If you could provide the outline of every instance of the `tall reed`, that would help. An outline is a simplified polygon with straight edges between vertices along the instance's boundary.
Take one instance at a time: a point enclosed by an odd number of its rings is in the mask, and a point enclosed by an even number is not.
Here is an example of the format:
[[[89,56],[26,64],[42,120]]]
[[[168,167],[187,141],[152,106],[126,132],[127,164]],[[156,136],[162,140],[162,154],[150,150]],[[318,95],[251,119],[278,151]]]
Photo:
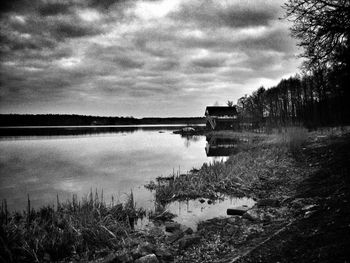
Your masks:
[[[118,203],[111,205],[107,205],[104,200],[102,191],[100,194],[91,190],[87,197],[79,199],[74,194],[72,199],[65,202],[60,202],[58,196],[56,209],[52,206],[46,206],[36,210],[31,207],[30,197],[28,201],[27,211],[20,213],[14,213],[8,216],[5,200],[2,203],[2,207],[0,215],[0,220],[1,224],[0,228],[1,248],[0,257],[7,262],[40,262],[44,260],[55,261],[76,255],[87,260],[97,251],[104,249],[116,250],[121,248],[133,227],[130,223],[130,218],[137,218],[145,215],[145,211],[136,207],[132,197],[126,204]]]

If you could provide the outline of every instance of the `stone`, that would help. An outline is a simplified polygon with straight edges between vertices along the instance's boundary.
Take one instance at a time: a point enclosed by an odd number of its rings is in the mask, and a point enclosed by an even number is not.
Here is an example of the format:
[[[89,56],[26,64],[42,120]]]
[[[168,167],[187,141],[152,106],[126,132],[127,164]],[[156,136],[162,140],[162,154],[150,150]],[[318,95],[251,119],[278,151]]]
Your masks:
[[[153,253],[156,249],[156,247],[152,244],[148,242],[144,242],[144,243],[139,244],[137,248],[136,249],[133,254],[140,256],[144,256]]]
[[[247,212],[249,208],[247,207],[239,206],[241,207],[229,208],[227,210],[227,215],[237,215],[241,216],[246,212]]]
[[[231,224],[236,224],[237,222],[237,218],[233,217],[231,217],[227,219],[227,223],[233,225]]]
[[[173,261],[174,257],[174,256],[170,250],[165,248],[158,248],[155,252],[156,256],[162,260],[165,261]]]
[[[165,222],[165,230],[166,232],[170,232],[170,233],[174,232],[178,230],[180,230],[181,225],[179,223],[175,222]]]
[[[243,214],[243,216],[242,217],[251,221],[257,221],[261,220],[261,217],[259,212],[255,209],[251,209],[247,211]]]
[[[188,228],[184,231],[185,233],[185,234],[189,235],[193,234],[194,231],[190,228]]]
[[[159,263],[159,262],[155,254],[151,254],[144,256],[136,260],[135,259],[135,263]]]
[[[273,207],[278,207],[280,206],[280,202],[278,200],[274,199],[266,198],[268,199],[262,199],[257,202],[257,206],[260,207],[266,207],[264,206]]]
[[[175,231],[172,235],[167,237],[166,241],[171,244],[175,242],[185,236],[184,232],[180,230],[176,230],[178,231]]]
[[[184,249],[195,244],[199,243],[201,239],[201,236],[197,235],[189,235],[184,237],[179,240],[179,247],[180,249]]]

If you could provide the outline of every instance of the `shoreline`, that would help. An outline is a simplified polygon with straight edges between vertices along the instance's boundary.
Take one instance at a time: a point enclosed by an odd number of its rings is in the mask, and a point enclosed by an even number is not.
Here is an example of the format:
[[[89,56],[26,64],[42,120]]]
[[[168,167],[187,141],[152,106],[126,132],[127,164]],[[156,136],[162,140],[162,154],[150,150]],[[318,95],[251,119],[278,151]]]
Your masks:
[[[304,253],[299,255],[285,252],[286,248],[298,246],[289,240],[293,230],[304,227],[306,231],[316,226],[318,234],[323,231],[317,224],[306,227],[308,221],[329,220],[328,211],[322,210],[328,203],[337,199],[339,194],[343,200],[349,200],[347,192],[348,188],[347,182],[343,183],[344,173],[348,167],[341,157],[348,150],[350,135],[343,132],[336,134],[331,133],[323,135],[314,132],[306,134],[308,138],[300,143],[301,138],[288,139],[287,136],[264,135],[248,136],[248,142],[237,154],[232,156],[225,162],[218,162],[211,166],[205,165],[187,176],[181,176],[174,178],[173,182],[154,189],[159,191],[159,203],[165,207],[167,202],[181,198],[206,197],[213,199],[212,193],[234,193],[252,197],[258,202],[242,216],[233,216],[226,218],[215,218],[199,223],[197,232],[182,228],[171,221],[171,215],[165,213],[154,216],[162,215],[164,224],[173,229],[172,234],[166,234],[158,228],[142,231],[136,231],[126,226],[127,234],[122,239],[124,243],[119,249],[109,247],[97,249],[88,253],[74,253],[69,257],[58,259],[62,262],[70,261],[113,262],[133,262],[145,257],[155,258],[160,262],[256,262],[257,257],[278,258],[283,262],[296,261],[294,257],[312,260]],[[325,185],[315,177],[323,169],[333,173],[334,180]],[[334,211],[348,219],[348,203],[343,203],[342,207],[336,206]],[[333,189],[332,184],[342,186],[335,197],[332,193],[322,193],[327,188]],[[286,240],[286,245],[279,244],[277,251],[271,251],[271,245],[278,240]],[[110,227],[105,230],[103,236],[107,235],[114,240],[119,240]],[[40,252],[43,261],[49,261],[53,259],[50,254]],[[342,221],[337,217],[331,219],[340,221],[339,227],[345,227]],[[307,251],[314,251],[317,247],[310,246]],[[328,248],[325,248],[324,259],[328,256]],[[341,250],[337,251],[340,260],[343,256]],[[334,167],[342,167],[340,175]],[[314,184],[308,183],[309,178],[314,178]],[[301,238],[311,238],[302,235]],[[329,162],[322,162],[325,158]],[[328,217],[322,218],[325,213]],[[2,236],[4,231],[2,223]],[[6,251],[12,251],[9,247]],[[310,191],[315,193],[310,195]],[[173,199],[165,198],[169,196]]]

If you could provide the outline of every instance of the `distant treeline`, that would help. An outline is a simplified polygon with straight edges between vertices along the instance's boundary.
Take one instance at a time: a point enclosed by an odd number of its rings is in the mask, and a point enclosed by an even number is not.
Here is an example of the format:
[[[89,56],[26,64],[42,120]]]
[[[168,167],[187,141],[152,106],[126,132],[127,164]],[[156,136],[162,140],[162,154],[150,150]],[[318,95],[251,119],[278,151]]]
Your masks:
[[[119,117],[107,117],[93,116],[77,115],[43,114],[39,114],[35,115],[29,114],[0,114],[0,126],[71,126],[94,125],[141,125],[164,124],[201,124],[205,123],[204,117],[180,117],[158,118],[154,117],[150,118]]]
[[[286,13],[286,18],[293,22],[291,29],[292,35],[299,41],[298,45],[304,49],[301,57],[305,58],[302,75],[281,80],[277,86],[267,89],[261,87],[250,95],[240,98],[237,103],[237,108],[240,112],[240,121],[256,128],[265,127],[275,127],[299,124],[309,127],[350,124],[350,43],[350,1],[346,0],[335,1],[329,0],[320,1],[316,0],[287,0],[284,6]],[[232,105],[232,100],[227,103]]]

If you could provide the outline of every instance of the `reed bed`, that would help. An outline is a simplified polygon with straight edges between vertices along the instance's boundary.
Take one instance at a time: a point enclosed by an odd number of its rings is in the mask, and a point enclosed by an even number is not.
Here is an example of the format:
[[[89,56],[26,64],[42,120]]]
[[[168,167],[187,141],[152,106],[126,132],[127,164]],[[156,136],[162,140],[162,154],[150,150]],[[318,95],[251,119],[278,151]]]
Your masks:
[[[132,193],[128,196],[128,200],[124,204],[118,203],[107,204],[103,199],[103,193],[100,194],[91,192],[88,196],[79,200],[74,195],[72,200],[61,203],[57,197],[56,209],[52,206],[46,206],[36,210],[31,208],[29,196],[26,211],[13,213],[11,215],[7,212],[6,201],[2,201],[2,208],[0,216],[0,235],[1,241],[0,250],[0,254],[2,262],[32,262],[57,261],[73,257],[80,260],[89,260],[96,256],[102,250],[117,250],[122,249],[125,244],[126,240],[133,229],[134,220],[145,215],[144,209],[136,209]]]
[[[155,191],[156,199],[160,202],[165,203],[177,200],[192,199],[202,197],[213,199],[218,199],[225,195],[240,197],[246,196],[260,198],[264,196],[267,197],[269,188],[273,187],[282,188],[285,183],[298,177],[299,171],[291,154],[290,153],[301,147],[305,140],[305,135],[304,131],[298,133],[294,132],[285,133],[285,140],[281,140],[279,134],[267,135],[261,135],[257,138],[249,134],[250,140],[240,146],[237,154],[230,156],[227,161],[215,161],[208,163],[204,163],[200,169],[185,174],[179,175],[174,174],[168,177],[159,178],[155,181],[150,182],[145,188]],[[272,185],[265,185],[264,183],[268,178]]]

